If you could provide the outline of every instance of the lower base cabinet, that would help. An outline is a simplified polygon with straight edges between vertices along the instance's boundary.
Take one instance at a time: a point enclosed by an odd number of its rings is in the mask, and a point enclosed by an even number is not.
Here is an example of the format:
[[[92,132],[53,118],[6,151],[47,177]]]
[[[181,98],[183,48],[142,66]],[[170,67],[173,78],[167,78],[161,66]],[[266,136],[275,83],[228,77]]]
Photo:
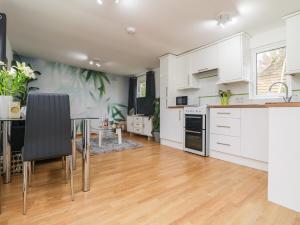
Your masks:
[[[223,108],[214,108],[210,110],[210,156],[232,162],[262,170],[267,170],[268,154],[268,108]]]

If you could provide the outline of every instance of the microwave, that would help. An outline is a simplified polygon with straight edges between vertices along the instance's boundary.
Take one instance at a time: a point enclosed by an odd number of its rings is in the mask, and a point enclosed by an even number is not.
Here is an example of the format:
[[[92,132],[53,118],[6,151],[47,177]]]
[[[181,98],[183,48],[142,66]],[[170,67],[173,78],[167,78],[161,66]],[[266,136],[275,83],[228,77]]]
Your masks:
[[[189,105],[189,100],[188,96],[180,96],[176,97],[176,105]]]

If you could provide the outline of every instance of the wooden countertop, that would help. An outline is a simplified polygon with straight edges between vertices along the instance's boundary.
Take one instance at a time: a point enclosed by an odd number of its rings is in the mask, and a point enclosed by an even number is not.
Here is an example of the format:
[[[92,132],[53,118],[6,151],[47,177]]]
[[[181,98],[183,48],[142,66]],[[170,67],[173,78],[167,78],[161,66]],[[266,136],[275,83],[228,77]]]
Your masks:
[[[274,103],[256,104],[247,104],[225,105],[227,106],[219,105],[209,105],[208,108],[264,108],[281,107],[300,107],[300,102],[292,102],[288,103],[282,102],[274,102]]]
[[[190,105],[176,105],[174,106],[168,106],[169,109],[175,109],[187,107],[194,107]]]
[[[265,108],[267,107],[266,104],[239,104],[239,105],[237,104],[235,105],[208,105],[208,108]]]

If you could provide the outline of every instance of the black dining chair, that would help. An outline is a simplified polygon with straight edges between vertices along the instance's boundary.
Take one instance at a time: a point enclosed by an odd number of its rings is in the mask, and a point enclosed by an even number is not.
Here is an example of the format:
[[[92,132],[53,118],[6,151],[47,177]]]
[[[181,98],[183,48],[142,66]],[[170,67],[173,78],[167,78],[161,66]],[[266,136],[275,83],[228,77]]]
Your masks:
[[[73,181],[72,149],[70,137],[71,135],[71,129],[70,106],[69,96],[64,94],[29,94],[27,101],[26,123],[23,153],[23,214],[26,214],[27,192],[29,182],[30,185],[31,177],[31,162],[41,160],[66,157],[66,177],[70,179],[71,197],[72,201],[74,200]]]

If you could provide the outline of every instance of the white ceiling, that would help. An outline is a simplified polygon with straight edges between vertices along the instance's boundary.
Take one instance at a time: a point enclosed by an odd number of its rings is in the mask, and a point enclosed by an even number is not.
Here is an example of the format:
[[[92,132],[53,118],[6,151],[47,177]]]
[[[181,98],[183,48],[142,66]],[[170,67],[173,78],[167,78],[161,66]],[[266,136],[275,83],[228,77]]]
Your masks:
[[[90,68],[87,58],[100,58],[102,64],[101,71],[124,75],[136,74],[148,69],[158,67],[159,63],[158,57],[166,53],[173,53],[177,54],[217,40],[240,31],[246,31],[252,35],[283,24],[281,17],[292,12],[300,10],[300,0],[294,0],[153,0],[121,0],[121,4],[115,4],[113,0],[105,0],[102,6],[98,5],[95,0],[0,0],[0,10],[6,13],[8,18],[8,35],[13,49],[20,54],[37,57],[83,67]],[[238,13],[238,20],[235,25],[231,25],[223,29],[217,26],[212,20],[222,11]],[[125,30],[127,26],[134,26],[138,30],[135,36],[128,35]]]

